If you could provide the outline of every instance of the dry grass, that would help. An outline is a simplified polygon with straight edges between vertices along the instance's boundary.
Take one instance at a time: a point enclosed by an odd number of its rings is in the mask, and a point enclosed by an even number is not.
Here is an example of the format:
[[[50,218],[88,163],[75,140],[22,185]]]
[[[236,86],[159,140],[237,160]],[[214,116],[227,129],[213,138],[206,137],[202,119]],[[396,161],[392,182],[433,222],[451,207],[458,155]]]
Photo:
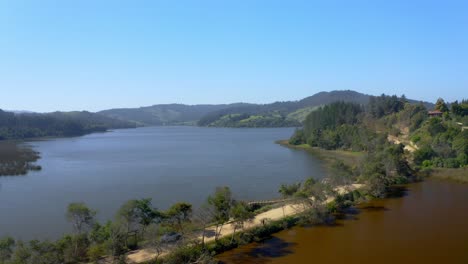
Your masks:
[[[434,168],[429,175],[430,177],[438,179],[449,180],[453,180],[459,182],[468,183],[468,168],[464,167],[466,168]]]

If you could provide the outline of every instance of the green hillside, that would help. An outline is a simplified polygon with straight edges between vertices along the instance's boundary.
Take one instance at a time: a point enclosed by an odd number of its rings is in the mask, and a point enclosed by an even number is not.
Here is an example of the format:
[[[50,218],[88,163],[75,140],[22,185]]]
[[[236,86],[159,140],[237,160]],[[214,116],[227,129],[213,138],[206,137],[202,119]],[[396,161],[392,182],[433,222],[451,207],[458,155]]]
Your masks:
[[[440,98],[435,106],[435,112],[431,112],[422,104],[411,103],[405,98],[383,95],[378,97],[372,97],[368,105],[345,102],[335,102],[310,113],[304,122],[303,128],[296,130],[293,136],[289,139],[289,144],[307,148],[313,147],[322,149],[358,152],[363,154],[363,159],[358,163],[350,167],[351,180],[366,184],[367,191],[373,196],[384,197],[392,185],[404,183],[411,181],[422,175],[431,175],[432,170],[437,172],[437,177],[468,181],[465,168],[468,164],[468,101],[456,102],[448,105]]]
[[[353,102],[361,104],[366,104],[369,100],[369,96],[354,91],[346,90],[344,91],[321,92],[298,101],[275,102],[275,103],[259,105],[248,105],[228,108],[218,111],[210,113],[202,118],[197,124],[201,126],[226,127],[294,127],[301,126],[307,115],[321,105],[327,104],[338,101],[342,101]]]
[[[97,113],[116,119],[134,122],[142,126],[153,125],[159,126],[164,125],[195,125],[197,121],[208,113],[231,107],[241,106],[246,104],[239,103],[237,104],[203,105],[164,104],[137,108],[124,108],[105,110]]]

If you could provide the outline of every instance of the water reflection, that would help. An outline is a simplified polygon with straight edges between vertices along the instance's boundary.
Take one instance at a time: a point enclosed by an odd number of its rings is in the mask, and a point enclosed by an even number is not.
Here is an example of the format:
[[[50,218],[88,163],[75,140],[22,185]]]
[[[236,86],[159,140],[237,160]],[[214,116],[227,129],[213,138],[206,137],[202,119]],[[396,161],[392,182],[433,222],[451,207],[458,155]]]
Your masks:
[[[242,251],[232,255],[232,258],[229,263],[246,263],[247,259],[251,263],[257,263],[261,264],[264,263],[268,263],[268,258],[276,258],[285,256],[294,253],[292,249],[295,245],[295,243],[288,242],[277,237],[274,237],[261,243],[252,243],[257,246],[251,248],[247,248],[245,252]],[[226,262],[221,261],[222,264]]]

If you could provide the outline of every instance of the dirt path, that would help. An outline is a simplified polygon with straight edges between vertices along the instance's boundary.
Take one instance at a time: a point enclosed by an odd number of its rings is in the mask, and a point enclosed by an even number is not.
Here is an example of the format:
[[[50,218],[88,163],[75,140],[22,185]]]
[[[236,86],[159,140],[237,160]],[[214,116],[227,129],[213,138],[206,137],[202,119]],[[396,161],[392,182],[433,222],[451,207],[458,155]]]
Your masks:
[[[255,227],[262,225],[262,220],[267,219],[271,221],[278,220],[286,216],[290,216],[295,215],[303,211],[304,209],[296,204],[291,203],[284,206],[284,215],[283,212],[283,207],[274,208],[263,213],[257,214],[253,220],[244,224],[244,228],[247,229]],[[150,249],[141,249],[129,254],[127,257],[127,261],[130,263],[139,263],[152,260],[157,257],[157,251]],[[334,189],[340,194],[344,194],[349,192],[363,187],[363,184],[353,184],[349,186],[339,187]],[[234,228],[233,224],[227,224],[223,226],[219,237],[223,237],[231,235],[234,231]],[[206,229],[206,233],[211,235],[205,237],[205,242],[209,242],[215,240],[215,227],[213,226]],[[167,251],[160,253],[159,258],[165,255],[169,252]],[[331,202],[335,198],[329,197],[325,203]],[[203,239],[200,235],[197,239]]]
[[[405,140],[401,138],[392,135],[388,135],[387,140],[395,144],[400,144],[400,143],[404,145],[404,149],[410,152],[413,152],[417,150],[418,148],[414,143],[409,140]]]

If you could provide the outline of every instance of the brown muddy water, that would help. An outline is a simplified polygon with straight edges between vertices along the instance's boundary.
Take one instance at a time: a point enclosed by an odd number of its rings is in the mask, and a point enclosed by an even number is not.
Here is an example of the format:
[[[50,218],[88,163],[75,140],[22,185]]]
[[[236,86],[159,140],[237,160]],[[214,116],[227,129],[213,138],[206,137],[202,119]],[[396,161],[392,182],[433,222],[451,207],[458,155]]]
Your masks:
[[[264,264],[297,263],[445,263],[468,263],[468,184],[461,184],[445,181],[427,180],[427,181],[406,186],[402,196],[394,198],[376,200],[360,206],[355,214],[351,214],[344,220],[339,220],[335,226],[297,227],[283,231],[260,243],[252,243],[220,255],[218,259],[227,264],[260,263]]]

